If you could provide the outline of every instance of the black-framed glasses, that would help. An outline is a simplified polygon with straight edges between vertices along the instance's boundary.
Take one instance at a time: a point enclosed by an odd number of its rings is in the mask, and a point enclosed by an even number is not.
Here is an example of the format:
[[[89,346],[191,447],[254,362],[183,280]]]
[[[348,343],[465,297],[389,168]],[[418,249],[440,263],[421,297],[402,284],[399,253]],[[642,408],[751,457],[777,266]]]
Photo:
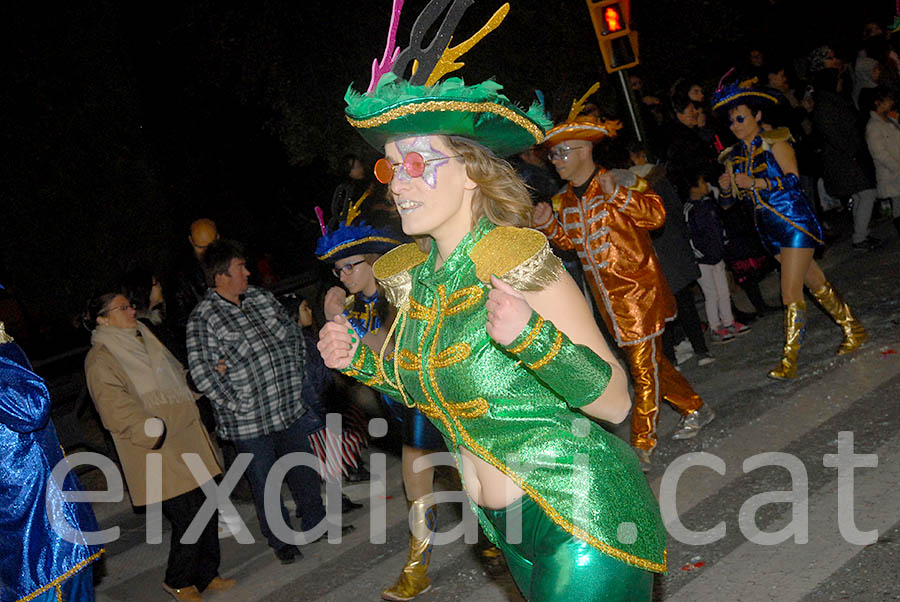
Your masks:
[[[730,120],[730,124],[738,123],[739,124],[743,124],[747,119],[747,117],[743,115],[738,115],[731,119]]]
[[[367,260],[363,259],[358,261],[346,264],[339,268],[331,269],[336,278],[340,278],[342,273],[348,275],[352,273],[355,267],[365,262]]]

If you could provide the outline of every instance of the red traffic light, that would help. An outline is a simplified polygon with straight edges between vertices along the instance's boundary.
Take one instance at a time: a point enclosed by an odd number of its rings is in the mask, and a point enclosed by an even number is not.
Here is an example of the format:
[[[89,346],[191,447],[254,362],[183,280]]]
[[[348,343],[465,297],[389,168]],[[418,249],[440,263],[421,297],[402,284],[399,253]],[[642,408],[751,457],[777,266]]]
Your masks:
[[[604,34],[609,34],[618,32],[623,29],[623,19],[619,7],[615,5],[611,5],[604,8],[603,12]]]
[[[630,30],[630,11],[629,0],[587,0],[587,4],[596,35],[598,39],[613,39],[627,35]]]

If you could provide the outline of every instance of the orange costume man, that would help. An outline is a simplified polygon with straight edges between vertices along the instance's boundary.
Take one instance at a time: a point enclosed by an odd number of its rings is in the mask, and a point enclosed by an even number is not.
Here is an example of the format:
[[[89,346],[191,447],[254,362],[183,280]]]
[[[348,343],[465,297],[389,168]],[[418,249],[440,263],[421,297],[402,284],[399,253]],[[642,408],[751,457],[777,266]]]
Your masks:
[[[652,191],[644,180],[625,170],[607,170],[595,164],[591,153],[594,142],[615,135],[621,124],[579,114],[584,101],[593,90],[574,104],[568,119],[548,132],[544,144],[550,151],[550,158],[561,177],[570,184],[553,199],[553,208],[544,202],[535,209],[535,227],[544,233],[553,245],[564,250],[576,250],[595,301],[610,333],[627,356],[634,387],[631,442],[646,469],[657,443],[656,429],[661,397],[670,402],[683,417],[673,437],[677,439],[691,439],[715,414],[663,355],[659,337],[665,329],[665,323],[676,315],[676,304],[653,248],[649,231],[661,227],[665,220],[665,211],[660,197]]]

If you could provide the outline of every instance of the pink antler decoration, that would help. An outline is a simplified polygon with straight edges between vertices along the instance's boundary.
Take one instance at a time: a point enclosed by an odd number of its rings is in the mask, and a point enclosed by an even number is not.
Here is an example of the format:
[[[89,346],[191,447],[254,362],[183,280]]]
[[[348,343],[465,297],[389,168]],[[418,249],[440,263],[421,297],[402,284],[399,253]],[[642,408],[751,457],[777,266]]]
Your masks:
[[[725,148],[718,135],[717,133],[715,136],[714,143],[714,147],[718,153],[721,153],[724,149]]]
[[[388,38],[384,53],[380,64],[377,59],[373,60],[370,83],[366,92],[371,94],[375,89],[378,82],[384,74],[390,71],[400,51],[395,42],[401,12],[404,0],[393,0],[393,6]]]
[[[717,88],[717,91],[721,89],[722,89],[722,84],[725,79],[733,72],[735,71],[735,67],[733,67],[727,71],[722,77],[719,81]]]
[[[315,206],[314,209],[319,222],[321,231],[323,236],[326,235],[326,228],[324,220],[324,216],[322,208],[319,206]]]

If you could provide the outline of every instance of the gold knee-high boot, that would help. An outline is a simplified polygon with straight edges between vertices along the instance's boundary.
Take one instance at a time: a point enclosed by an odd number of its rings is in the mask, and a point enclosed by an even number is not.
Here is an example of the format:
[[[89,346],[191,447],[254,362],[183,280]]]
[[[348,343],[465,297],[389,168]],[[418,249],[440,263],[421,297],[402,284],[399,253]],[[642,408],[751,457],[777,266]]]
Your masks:
[[[843,330],[844,339],[837,351],[837,355],[842,355],[856,350],[869,338],[865,328],[853,315],[849,306],[834,289],[830,283],[826,281],[822,287],[812,292],[814,297]]]
[[[432,587],[427,572],[432,553],[434,531],[436,524],[436,509],[431,495],[426,495],[415,500],[410,505],[411,534],[410,538],[408,560],[395,584],[382,592],[382,600],[403,601],[410,600],[427,591]]]
[[[797,371],[799,350],[803,343],[805,337],[806,315],[806,305],[804,301],[788,304],[785,308],[784,320],[785,342],[779,367],[767,373],[770,378],[781,380],[796,379]]]

